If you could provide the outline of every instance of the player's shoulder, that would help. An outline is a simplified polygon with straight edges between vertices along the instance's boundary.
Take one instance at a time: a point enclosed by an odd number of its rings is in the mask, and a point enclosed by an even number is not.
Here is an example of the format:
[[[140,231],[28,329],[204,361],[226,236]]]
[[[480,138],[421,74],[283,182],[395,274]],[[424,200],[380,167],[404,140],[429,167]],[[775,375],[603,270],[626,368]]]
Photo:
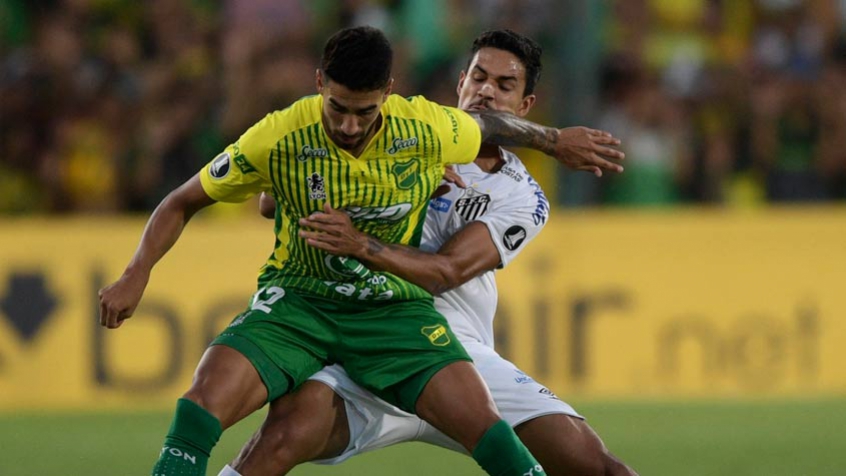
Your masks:
[[[299,99],[284,109],[271,112],[259,123],[268,128],[278,127],[304,127],[320,121],[322,106],[322,97],[316,94],[314,95],[306,96]]]

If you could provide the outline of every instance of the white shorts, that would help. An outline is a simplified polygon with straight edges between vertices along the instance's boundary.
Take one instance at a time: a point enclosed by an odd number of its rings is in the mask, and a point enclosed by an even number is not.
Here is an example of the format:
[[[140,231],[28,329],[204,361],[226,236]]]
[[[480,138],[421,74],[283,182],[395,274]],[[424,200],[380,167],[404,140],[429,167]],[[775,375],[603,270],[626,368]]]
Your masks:
[[[405,412],[378,398],[352,381],[339,365],[324,368],[309,379],[325,383],[344,399],[350,428],[350,444],[342,454],[334,458],[316,461],[320,464],[337,464],[355,455],[403,442],[420,441],[468,454],[462,446],[416,416]],[[476,342],[463,344],[489,388],[502,417],[513,427],[532,419],[549,414],[563,414],[582,418],[571,406],[560,400],[550,391],[503,358],[491,348]]]

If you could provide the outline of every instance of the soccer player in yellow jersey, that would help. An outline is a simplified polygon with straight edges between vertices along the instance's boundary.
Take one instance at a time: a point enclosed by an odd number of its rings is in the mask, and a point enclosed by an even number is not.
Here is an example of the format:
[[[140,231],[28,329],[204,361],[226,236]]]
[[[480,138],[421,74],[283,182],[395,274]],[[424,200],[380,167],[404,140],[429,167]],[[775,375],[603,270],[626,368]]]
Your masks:
[[[299,100],[286,109],[268,115],[182,186],[167,196],[152,214],[136,252],[120,279],[100,292],[100,322],[108,328],[118,328],[135,310],[154,266],[178,238],[187,221],[196,211],[217,201],[241,201],[263,191],[274,195],[282,219],[276,221],[276,246],[259,279],[259,287],[248,307],[215,339],[200,361],[190,388],[179,402],[153,475],[204,475],[208,457],[223,430],[272,400],[294,389],[327,363],[342,363],[352,379],[383,399],[423,418],[465,447],[490,475],[542,475],[544,471],[500,416],[481,378],[426,291],[388,273],[372,274],[360,264],[310,247],[298,235],[299,221],[326,206],[347,211],[358,229],[389,243],[418,245],[428,198],[438,184],[446,163],[471,163],[482,142],[533,147],[574,168],[601,174],[601,169],[621,171],[621,166],[596,154],[572,154],[573,143],[563,140],[566,131],[543,127],[503,112],[479,111],[470,114],[419,98],[405,99],[391,95],[391,48],[383,34],[374,28],[360,27],[340,31],[327,41],[316,79],[319,95]],[[623,158],[615,149],[606,148],[598,152],[610,158]],[[614,139],[597,133],[607,145]]]

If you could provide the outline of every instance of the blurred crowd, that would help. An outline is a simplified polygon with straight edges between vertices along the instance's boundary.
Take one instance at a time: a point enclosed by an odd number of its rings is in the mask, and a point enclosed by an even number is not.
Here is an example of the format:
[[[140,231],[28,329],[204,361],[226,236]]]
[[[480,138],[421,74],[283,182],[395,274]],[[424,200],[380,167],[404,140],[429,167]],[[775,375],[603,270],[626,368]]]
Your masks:
[[[0,214],[149,212],[172,189],[179,185],[265,114],[314,91],[314,73],[324,41],[341,26],[368,24],[384,29],[396,47],[396,91],[405,95],[420,93],[450,105],[455,102],[455,83],[472,39],[486,29],[508,27],[537,39],[545,48],[545,68],[535,120],[554,124],[569,105],[562,97],[593,98],[579,123],[605,128],[624,140],[628,161],[626,174],[598,181],[580,176],[575,183],[556,168],[544,168],[542,184],[554,190],[574,183],[568,204],[649,206],[682,203],[737,204],[842,200],[846,197],[846,151],[837,141],[846,138],[846,0],[147,0],[0,0]],[[590,80],[575,84],[564,96],[556,86],[568,83],[570,61],[585,49],[598,52],[583,72]],[[585,24],[594,34],[572,41],[563,25]]]

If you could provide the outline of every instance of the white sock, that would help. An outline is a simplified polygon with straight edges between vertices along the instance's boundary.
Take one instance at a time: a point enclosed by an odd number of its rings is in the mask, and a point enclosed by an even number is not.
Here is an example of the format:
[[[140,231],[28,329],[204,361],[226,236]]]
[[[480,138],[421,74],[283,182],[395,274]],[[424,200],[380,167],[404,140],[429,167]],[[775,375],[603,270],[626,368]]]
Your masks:
[[[227,464],[221,471],[218,475],[219,476],[242,476],[241,474]]]

